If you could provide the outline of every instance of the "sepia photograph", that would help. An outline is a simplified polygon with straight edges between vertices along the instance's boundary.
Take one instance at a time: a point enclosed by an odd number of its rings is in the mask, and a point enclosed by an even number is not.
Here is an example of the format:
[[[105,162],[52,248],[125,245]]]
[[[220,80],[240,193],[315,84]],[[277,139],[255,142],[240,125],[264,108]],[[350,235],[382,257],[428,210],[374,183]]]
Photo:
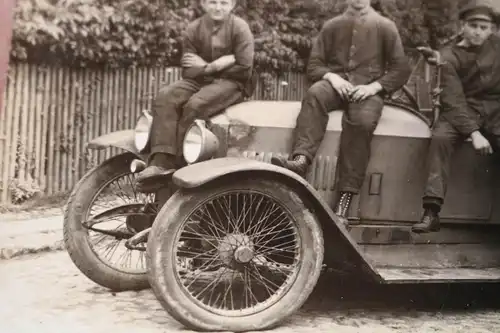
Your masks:
[[[185,332],[364,333],[500,333],[500,203],[500,133],[500,0],[1,0],[0,13],[0,333],[181,333]]]

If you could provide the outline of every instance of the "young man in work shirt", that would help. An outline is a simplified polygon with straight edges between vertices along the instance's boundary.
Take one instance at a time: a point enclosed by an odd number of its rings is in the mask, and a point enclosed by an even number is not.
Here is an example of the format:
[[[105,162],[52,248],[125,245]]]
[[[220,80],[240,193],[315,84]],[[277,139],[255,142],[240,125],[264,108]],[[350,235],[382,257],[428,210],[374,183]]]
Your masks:
[[[383,97],[394,92],[402,87],[410,77],[410,69],[397,28],[393,22],[377,13],[371,6],[371,0],[348,0],[348,7],[343,14],[328,21],[324,25],[313,45],[309,61],[307,74],[313,84],[306,93],[297,121],[294,146],[290,160],[279,157],[272,158],[272,163],[304,175],[315,156],[324,136],[329,117],[328,112],[338,109],[344,109],[339,157],[339,178],[338,188],[340,196],[335,213],[346,221],[346,215],[353,195],[358,193],[363,183],[371,152],[371,143],[374,131],[380,118],[383,105]]]
[[[179,166],[182,149],[182,141],[187,130],[196,118],[206,119],[243,100],[245,96],[250,96],[253,92],[252,76],[254,52],[254,39],[248,24],[241,18],[231,13],[237,0],[201,0],[201,4],[205,11],[204,15],[189,24],[183,36],[182,79],[161,89],[153,104],[153,120],[151,138],[151,154],[147,168],[138,174],[137,181],[139,182]]]
[[[445,197],[450,166],[450,159],[457,143],[462,142],[467,138],[471,138],[473,147],[481,154],[491,154],[493,150],[492,146],[497,150],[500,146],[500,37],[494,34],[500,21],[499,16],[488,1],[473,1],[466,5],[460,12],[459,16],[463,23],[463,39],[457,43],[441,51],[443,64],[442,69],[442,91],[441,95],[442,113],[433,131],[427,159],[428,167],[428,176],[423,201],[424,213],[420,222],[414,225],[412,231],[419,233],[431,232],[440,230],[439,213]]]

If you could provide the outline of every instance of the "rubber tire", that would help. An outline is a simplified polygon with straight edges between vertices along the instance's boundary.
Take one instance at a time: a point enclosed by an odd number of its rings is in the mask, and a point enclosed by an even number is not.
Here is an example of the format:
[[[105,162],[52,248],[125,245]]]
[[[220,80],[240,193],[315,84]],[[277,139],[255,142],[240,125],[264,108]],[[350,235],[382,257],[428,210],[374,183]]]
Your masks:
[[[227,182],[219,180],[204,186],[190,190],[182,189],[175,193],[159,212],[151,230],[147,246],[147,256],[149,271],[150,284],[157,298],[168,313],[178,321],[190,329],[205,331],[226,331],[237,332],[267,329],[277,326],[301,307],[313,290],[320,275],[324,251],[322,230],[317,219],[307,208],[293,189],[281,183],[264,179],[236,181]],[[290,210],[298,223],[299,229],[303,244],[302,248],[303,264],[291,289],[276,303],[270,307],[256,314],[242,317],[226,317],[214,314],[200,307],[189,298],[181,288],[175,276],[171,260],[175,246],[174,241],[179,229],[185,220],[200,203],[215,194],[229,190],[246,190],[256,190],[276,198]]]
[[[71,259],[80,271],[91,280],[97,284],[115,291],[138,290],[146,289],[150,288],[148,280],[147,272],[135,274],[119,271],[105,264],[96,254],[91,248],[88,239],[88,230],[82,226],[82,220],[93,201],[96,194],[108,180],[130,173],[129,166],[133,159],[137,158],[133,153],[125,153],[113,157],[107,160],[84,175],[74,188],[67,204],[64,215],[64,226],[63,230],[66,249]]]

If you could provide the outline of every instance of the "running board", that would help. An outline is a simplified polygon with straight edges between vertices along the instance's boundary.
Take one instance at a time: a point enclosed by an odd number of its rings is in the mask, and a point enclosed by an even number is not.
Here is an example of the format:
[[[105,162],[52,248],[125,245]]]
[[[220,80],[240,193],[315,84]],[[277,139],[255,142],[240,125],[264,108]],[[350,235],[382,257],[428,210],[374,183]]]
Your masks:
[[[378,268],[377,271],[387,284],[403,284],[426,283],[449,283],[492,282],[490,283],[500,282],[500,268],[441,268],[437,269],[421,268]]]

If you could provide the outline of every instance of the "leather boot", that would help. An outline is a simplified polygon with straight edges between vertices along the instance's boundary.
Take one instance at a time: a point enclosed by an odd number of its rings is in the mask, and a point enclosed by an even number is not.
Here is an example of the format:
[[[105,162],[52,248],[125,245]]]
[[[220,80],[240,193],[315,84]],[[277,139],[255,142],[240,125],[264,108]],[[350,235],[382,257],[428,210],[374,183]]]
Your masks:
[[[303,155],[297,155],[291,160],[290,160],[280,156],[275,156],[271,158],[271,164],[279,166],[288,169],[304,177],[309,167],[309,163],[307,157]]]
[[[417,233],[423,233],[436,232],[440,230],[440,222],[438,212],[432,209],[425,209],[424,213],[420,222],[412,226],[412,232]]]
[[[340,192],[340,197],[337,203],[337,205],[335,209],[335,213],[347,227],[348,224],[348,220],[347,215],[349,210],[353,195],[353,193],[349,192]]]

